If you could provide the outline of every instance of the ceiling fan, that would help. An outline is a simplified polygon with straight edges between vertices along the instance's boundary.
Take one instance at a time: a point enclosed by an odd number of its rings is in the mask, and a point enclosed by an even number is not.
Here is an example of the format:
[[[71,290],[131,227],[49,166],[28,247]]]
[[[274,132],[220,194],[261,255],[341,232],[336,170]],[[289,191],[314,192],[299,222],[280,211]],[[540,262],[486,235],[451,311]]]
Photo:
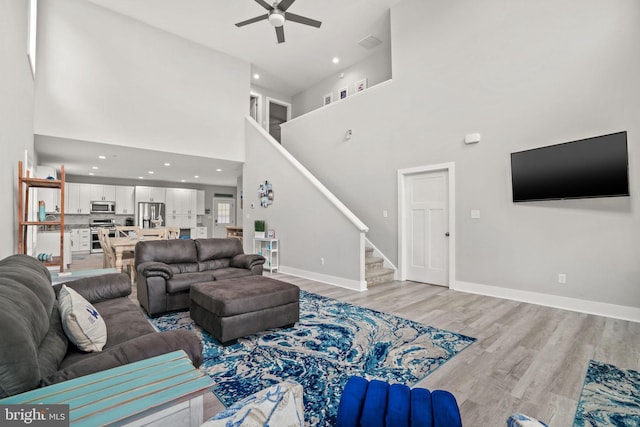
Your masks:
[[[275,29],[278,43],[282,43],[285,41],[284,30],[284,25],[285,21],[290,21],[319,28],[322,22],[288,12],[289,7],[297,0],[283,0],[277,1],[270,5],[265,0],[254,0],[267,10],[267,14],[258,16],[235,24],[237,27],[241,27],[250,24],[264,20],[268,20]]]

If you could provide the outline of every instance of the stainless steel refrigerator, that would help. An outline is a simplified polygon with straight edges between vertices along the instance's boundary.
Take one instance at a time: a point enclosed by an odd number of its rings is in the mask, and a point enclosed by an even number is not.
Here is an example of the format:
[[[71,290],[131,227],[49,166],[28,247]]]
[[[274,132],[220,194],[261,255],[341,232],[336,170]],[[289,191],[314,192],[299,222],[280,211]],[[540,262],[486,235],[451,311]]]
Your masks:
[[[160,203],[140,202],[138,203],[137,226],[143,228],[153,228],[164,227],[166,222],[165,209],[165,203]]]

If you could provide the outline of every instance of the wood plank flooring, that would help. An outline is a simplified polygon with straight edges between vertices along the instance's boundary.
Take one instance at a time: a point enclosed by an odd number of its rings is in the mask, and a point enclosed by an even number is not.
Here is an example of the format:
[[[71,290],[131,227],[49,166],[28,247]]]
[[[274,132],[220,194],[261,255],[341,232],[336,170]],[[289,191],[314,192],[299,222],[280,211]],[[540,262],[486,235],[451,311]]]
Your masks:
[[[431,389],[447,389],[457,397],[465,427],[504,426],[510,413],[519,412],[538,418],[554,427],[571,426],[573,421],[588,363],[592,359],[627,369],[640,370],[640,324],[631,322],[455,291],[446,288],[413,282],[397,282],[373,287],[364,292],[357,292],[309,280],[278,273],[274,274],[264,273],[268,276],[295,284],[307,291],[399,316],[440,328],[475,337],[477,341],[416,385]],[[205,419],[219,411],[223,406],[213,397],[205,403]]]

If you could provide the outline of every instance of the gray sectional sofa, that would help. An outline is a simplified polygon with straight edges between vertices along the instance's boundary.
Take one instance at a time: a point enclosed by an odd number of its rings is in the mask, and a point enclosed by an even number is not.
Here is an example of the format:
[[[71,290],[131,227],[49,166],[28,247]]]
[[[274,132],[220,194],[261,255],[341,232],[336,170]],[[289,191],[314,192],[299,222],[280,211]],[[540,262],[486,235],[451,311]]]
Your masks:
[[[41,262],[27,255],[13,255],[0,261],[0,398],[137,361],[178,350],[184,350],[197,368],[202,362],[202,344],[194,333],[183,330],[156,332],[139,308],[128,296],[131,292],[129,277],[123,273],[84,278],[65,284],[77,292],[95,307],[106,323],[107,341],[101,352],[86,353],[78,350],[68,339],[63,329],[57,295],[62,285],[52,286],[50,273]]]
[[[190,289],[193,284],[262,274],[265,258],[255,254],[244,254],[241,241],[234,238],[210,238],[208,239],[182,239],[142,241],[136,245],[135,254],[137,297],[141,305],[150,316],[157,316],[170,311],[188,309],[190,304],[189,295]]]

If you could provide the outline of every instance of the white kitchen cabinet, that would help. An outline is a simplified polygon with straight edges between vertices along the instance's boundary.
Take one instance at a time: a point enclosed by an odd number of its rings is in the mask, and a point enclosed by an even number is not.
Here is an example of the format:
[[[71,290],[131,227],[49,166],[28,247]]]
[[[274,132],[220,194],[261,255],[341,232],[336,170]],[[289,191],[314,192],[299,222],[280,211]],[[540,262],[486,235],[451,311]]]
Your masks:
[[[187,228],[191,229],[196,227],[197,222],[197,218],[195,214],[189,215],[191,214],[174,214],[168,213],[166,220],[166,225],[170,227]]]
[[[91,234],[89,228],[82,228],[78,229],[72,229],[70,233],[71,247],[71,253],[89,253],[91,248]]]
[[[190,229],[190,235],[192,239],[199,238],[207,238],[208,227],[196,227]]]
[[[90,201],[115,201],[116,197],[116,186],[112,185],[90,184]]]
[[[205,213],[205,191],[203,190],[197,190],[196,199],[197,200],[196,205],[196,214],[199,215],[204,215]]]
[[[90,184],[74,183],[65,183],[65,214],[90,214]]]
[[[115,186],[115,194],[116,210],[116,214],[124,214],[133,215],[135,212],[134,196],[135,192],[135,187],[131,186]]]
[[[146,202],[165,203],[165,188],[154,187],[136,186],[135,189],[135,199],[136,203],[141,202]]]
[[[194,215],[195,217],[197,206],[197,191],[190,189],[168,188],[166,190],[166,211],[168,215]]]

